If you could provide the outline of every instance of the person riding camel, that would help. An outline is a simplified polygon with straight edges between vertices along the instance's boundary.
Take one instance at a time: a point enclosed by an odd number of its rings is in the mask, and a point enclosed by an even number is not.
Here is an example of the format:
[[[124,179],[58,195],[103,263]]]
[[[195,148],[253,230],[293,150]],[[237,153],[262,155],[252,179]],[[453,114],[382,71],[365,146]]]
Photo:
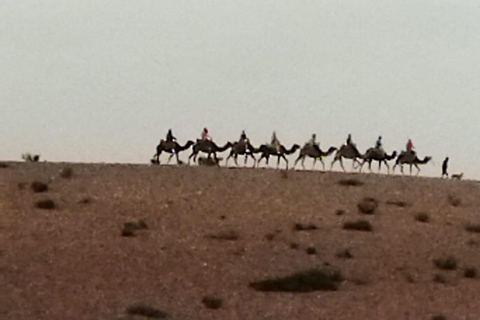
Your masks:
[[[409,153],[413,153],[416,152],[412,149],[414,149],[412,140],[410,139],[409,139],[406,145],[406,152]]]
[[[207,128],[205,127],[202,132],[201,135],[201,140],[206,140],[211,141],[212,139]]]
[[[242,130],[242,131],[239,142],[243,142],[247,144],[249,143],[249,140],[245,132],[245,130]]]
[[[276,134],[275,130],[272,135],[271,144],[276,150],[278,154],[280,151],[280,143],[276,135]]]
[[[346,142],[346,144],[347,146],[352,145],[353,145],[351,135],[349,132]]]
[[[171,142],[176,140],[176,137],[173,136],[172,129],[169,129],[167,134],[166,136],[166,140],[167,142]]]
[[[309,145],[315,148],[319,148],[320,143],[316,141],[316,135],[317,134],[313,133],[310,139],[307,143],[307,145]]]
[[[379,136],[376,142],[375,147],[377,149],[382,149],[383,144],[382,143],[382,136]]]

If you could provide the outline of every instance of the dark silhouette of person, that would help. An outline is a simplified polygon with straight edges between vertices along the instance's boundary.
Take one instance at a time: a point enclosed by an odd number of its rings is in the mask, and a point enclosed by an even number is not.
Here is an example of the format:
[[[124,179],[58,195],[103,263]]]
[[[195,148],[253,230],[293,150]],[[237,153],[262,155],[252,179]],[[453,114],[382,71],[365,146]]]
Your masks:
[[[176,137],[173,136],[172,129],[169,129],[167,134],[166,137],[167,142],[173,141],[176,140]]]
[[[447,171],[448,169],[448,165],[449,157],[446,157],[443,162],[442,167],[442,179],[445,175],[448,179],[449,175]]]

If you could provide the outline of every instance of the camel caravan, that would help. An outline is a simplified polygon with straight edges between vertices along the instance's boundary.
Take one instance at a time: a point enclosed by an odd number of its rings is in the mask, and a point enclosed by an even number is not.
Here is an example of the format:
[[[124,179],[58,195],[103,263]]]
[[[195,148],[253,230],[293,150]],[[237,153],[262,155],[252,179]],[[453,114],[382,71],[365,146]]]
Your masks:
[[[419,175],[420,170],[419,165],[427,164],[432,158],[427,156],[422,159],[418,157],[411,140],[409,139],[406,146],[406,150],[399,153],[395,151],[388,153],[384,150],[381,135],[378,139],[374,147],[368,149],[362,154],[352,140],[351,133],[347,138],[346,143],[337,148],[333,146],[324,151],[320,148],[320,144],[316,140],[316,134],[312,135],[311,139],[302,146],[295,144],[288,148],[281,144],[277,137],[276,132],[273,132],[271,142],[263,144],[258,147],[254,147],[243,130],[237,142],[228,142],[222,146],[217,145],[210,136],[207,128],[203,128],[201,138],[194,141],[190,140],[181,146],[176,140],[170,128],[165,138],[161,140],[151,161],[154,164],[160,164],[160,156],[164,152],[169,154],[167,165],[175,155],[177,164],[184,164],[179,158],[179,152],[191,149],[191,153],[188,157],[188,165],[192,160],[202,166],[219,166],[223,158],[219,158],[217,154],[228,151],[229,155],[225,159],[225,167],[231,158],[238,167],[238,156],[244,156],[244,167],[250,157],[253,161],[253,167],[258,167],[263,159],[268,166],[271,157],[277,160],[276,167],[278,168],[283,160],[287,169],[289,168],[289,162],[287,156],[294,154],[299,150],[299,154],[294,163],[294,170],[298,163],[305,169],[304,161],[308,158],[313,158],[313,170],[318,160],[322,165],[322,170],[326,170],[324,159],[334,154],[330,167],[331,171],[337,161],[345,172],[343,160],[352,160],[352,170],[358,169],[361,173],[364,165],[368,163],[368,169],[372,172],[372,162],[378,162],[378,172],[384,164],[390,174],[390,161],[394,161],[393,172],[398,165],[403,175],[403,165],[409,165],[411,175],[413,166]],[[205,153],[206,156],[198,156]]]

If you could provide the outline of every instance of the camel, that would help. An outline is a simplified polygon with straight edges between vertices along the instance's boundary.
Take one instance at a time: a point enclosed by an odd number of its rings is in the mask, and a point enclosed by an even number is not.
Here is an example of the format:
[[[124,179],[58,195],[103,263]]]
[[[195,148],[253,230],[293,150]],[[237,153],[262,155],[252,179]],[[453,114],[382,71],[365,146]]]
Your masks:
[[[197,141],[193,146],[193,151],[191,155],[190,155],[188,159],[188,163],[190,164],[190,159],[193,157],[194,162],[196,162],[196,159],[199,152],[203,152],[208,154],[208,158],[210,159],[212,154],[213,154],[215,161],[218,162],[218,159],[216,153],[218,152],[222,152],[226,150],[232,146],[232,142],[228,142],[222,147],[217,146],[213,141],[209,140],[203,140],[197,139]]]
[[[286,164],[286,168],[288,169],[288,161],[285,155],[289,155],[293,153],[301,147],[297,144],[294,144],[291,148],[287,150],[283,145],[280,145],[280,151],[278,152],[276,147],[268,144],[264,144],[259,147],[259,148],[255,150],[255,153],[261,153],[261,155],[258,161],[257,160],[257,165],[259,164],[261,160],[265,158],[266,160],[266,164],[268,165],[270,156],[277,156],[277,168],[278,168],[280,161],[281,158],[285,160]]]
[[[331,171],[333,168],[333,166],[336,161],[339,161],[343,171],[346,171],[343,165],[343,161],[342,158],[351,159],[352,161],[352,169],[356,168],[354,167],[355,163],[361,164],[359,160],[357,160],[357,158],[362,159],[363,155],[359,152],[355,145],[351,144],[343,144],[337,151],[335,155],[334,159],[331,164]]]
[[[252,154],[255,152],[255,148],[248,142],[243,141],[239,141],[232,144],[232,148],[230,153],[228,157],[226,159],[226,165],[228,165],[228,161],[232,156],[233,158],[235,163],[238,167],[238,163],[237,161],[238,155],[245,155],[244,164],[246,165],[248,157],[251,156],[254,161],[254,167],[255,165],[256,159],[254,155]]]
[[[410,174],[412,174],[412,166],[414,166],[418,169],[417,174],[418,175],[421,169],[417,166],[420,164],[425,164],[429,162],[432,158],[429,156],[427,156],[422,160],[418,158],[415,152],[410,152],[402,151],[399,156],[398,156],[395,164],[393,168],[393,171],[395,171],[396,166],[400,164],[401,171],[403,175],[403,164],[409,164],[410,166]]]
[[[391,155],[389,155],[382,149],[384,148],[369,148],[363,156],[363,163],[361,164],[360,171],[361,172],[364,164],[368,162],[370,172],[371,170],[371,164],[373,160],[377,161],[379,162],[379,166],[378,170],[380,171],[381,167],[381,164],[384,163],[387,168],[389,174],[389,172],[390,168],[387,162],[388,161],[395,159],[395,158],[397,154],[395,150]]]
[[[304,162],[306,158],[306,157],[310,157],[314,159],[312,169],[314,169],[317,159],[322,163],[322,167],[324,171],[325,170],[325,166],[322,157],[325,157],[330,155],[335,151],[338,149],[335,147],[331,147],[325,152],[322,151],[318,145],[313,145],[308,143],[304,145],[304,146],[300,151],[299,157],[295,160],[294,169],[298,162],[298,161],[302,160],[301,163],[303,169],[305,169]]]
[[[170,153],[167,163],[169,163],[171,159],[175,154],[178,165],[182,162],[179,159],[179,152],[183,151],[189,148],[195,143],[189,139],[184,146],[182,146],[175,141],[167,141],[162,139],[156,149],[156,152],[151,161],[155,164],[160,164],[160,159],[159,159],[162,152],[165,152]]]

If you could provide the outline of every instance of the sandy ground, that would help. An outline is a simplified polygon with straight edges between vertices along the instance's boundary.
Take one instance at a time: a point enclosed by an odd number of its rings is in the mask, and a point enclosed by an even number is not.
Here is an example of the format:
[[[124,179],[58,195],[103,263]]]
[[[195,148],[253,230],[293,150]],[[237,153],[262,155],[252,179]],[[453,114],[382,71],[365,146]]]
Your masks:
[[[2,319],[148,319],[126,315],[126,307],[140,303],[162,310],[172,319],[429,319],[436,315],[444,315],[446,319],[480,319],[480,278],[464,278],[464,268],[475,268],[480,273],[480,233],[466,231],[465,224],[480,224],[480,183],[473,181],[461,181],[369,174],[352,174],[262,169],[234,169],[205,167],[89,164],[33,163],[6,163],[7,168],[0,168],[0,211],[2,295],[0,309]],[[341,269],[343,280],[336,291],[318,291],[303,293],[254,291],[248,284],[255,281],[328,265]],[[368,220],[373,225],[373,232],[343,230],[343,222],[358,219]],[[142,219],[149,229],[135,231],[133,238],[121,235],[124,222]],[[378,200],[378,209],[371,215],[362,214],[356,206],[365,196]],[[453,255],[457,262],[456,270],[439,270],[432,260]],[[206,295],[221,299],[223,303],[218,310],[207,308],[201,301]],[[35,201],[52,198],[56,206],[52,211],[35,208]],[[32,181],[49,182],[49,191],[35,194],[30,187]],[[235,240],[210,239],[208,235],[234,231],[239,237]],[[319,228],[309,231],[296,231],[295,223],[313,224]],[[69,165],[75,176],[66,179],[59,176],[59,170]],[[338,183],[343,179],[355,179],[365,184],[358,186],[345,186]],[[417,213],[427,213],[430,221],[423,223],[415,220]],[[348,248],[352,258],[337,257],[338,253]],[[316,248],[316,254],[305,253],[308,246]]]

